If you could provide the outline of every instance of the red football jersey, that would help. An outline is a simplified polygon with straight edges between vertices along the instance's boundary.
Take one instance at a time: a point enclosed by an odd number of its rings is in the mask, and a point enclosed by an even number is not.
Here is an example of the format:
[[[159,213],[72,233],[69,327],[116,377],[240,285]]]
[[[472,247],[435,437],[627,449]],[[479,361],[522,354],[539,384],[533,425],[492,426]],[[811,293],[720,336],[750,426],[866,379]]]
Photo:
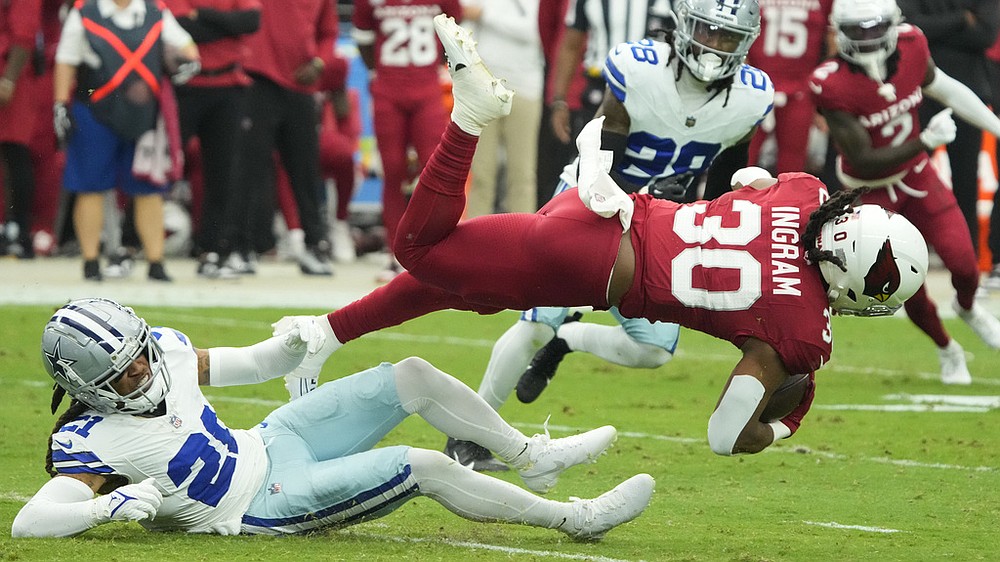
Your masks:
[[[824,55],[826,37],[833,0],[760,0],[761,16],[761,33],[752,45],[748,58],[748,63],[765,71],[776,84],[776,90],[783,81],[805,81]]]
[[[439,80],[439,66],[443,61],[441,48],[434,29],[433,16],[444,13],[460,21],[463,11],[458,0],[357,0],[354,4],[352,23],[357,30],[375,32],[375,65],[376,75],[372,85],[372,91],[391,96],[393,92],[411,92],[415,89],[440,91]]]
[[[918,113],[923,97],[921,85],[925,79],[930,55],[926,37],[918,28],[903,23],[900,27],[897,48],[899,58],[896,71],[883,87],[860,70],[851,68],[843,59],[837,58],[824,63],[814,70],[810,86],[817,108],[846,112],[855,116],[869,134],[874,148],[899,145],[918,136],[921,130]],[[876,178],[866,177],[851,167],[849,162],[843,161],[843,171],[854,178],[875,179],[886,177],[911,167],[927,156],[922,153],[910,160],[884,171]]]
[[[805,173],[780,174],[779,183],[764,191],[747,187],[712,200],[682,205],[645,196],[634,196],[636,206],[632,224],[634,245],[638,245],[635,282],[619,307],[625,317],[644,317],[673,322],[727,340],[740,347],[750,337],[770,343],[791,373],[808,373],[821,367],[831,357],[832,341],[828,300],[818,267],[808,264],[800,241],[811,213],[829,196],[823,182]]]

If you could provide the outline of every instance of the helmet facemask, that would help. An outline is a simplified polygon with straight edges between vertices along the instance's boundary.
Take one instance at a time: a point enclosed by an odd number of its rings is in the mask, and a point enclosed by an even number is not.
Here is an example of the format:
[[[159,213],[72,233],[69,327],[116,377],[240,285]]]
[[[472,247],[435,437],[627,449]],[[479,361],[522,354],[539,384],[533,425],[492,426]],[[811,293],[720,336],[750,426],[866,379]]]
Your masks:
[[[873,79],[883,83],[887,78],[887,61],[896,49],[898,37],[898,26],[902,20],[899,8],[891,1],[855,3],[851,1],[839,0],[830,18],[837,33],[837,45],[839,54],[846,60],[862,68]]]
[[[145,321],[138,317],[131,309],[105,299],[84,299],[69,303],[56,312],[44,329],[42,340],[43,362],[49,375],[70,395],[96,411],[107,414],[113,413],[140,414],[152,411],[162,402],[170,386],[170,378],[164,362],[162,350]],[[136,389],[123,396],[112,386],[140,356],[145,356],[149,363],[150,377]]]
[[[735,0],[724,1],[712,0],[682,0],[677,7],[678,26],[675,32],[674,46],[678,56],[694,77],[701,81],[710,83],[733,75],[743,63],[751,45],[760,31],[759,9],[756,0],[743,1]]]

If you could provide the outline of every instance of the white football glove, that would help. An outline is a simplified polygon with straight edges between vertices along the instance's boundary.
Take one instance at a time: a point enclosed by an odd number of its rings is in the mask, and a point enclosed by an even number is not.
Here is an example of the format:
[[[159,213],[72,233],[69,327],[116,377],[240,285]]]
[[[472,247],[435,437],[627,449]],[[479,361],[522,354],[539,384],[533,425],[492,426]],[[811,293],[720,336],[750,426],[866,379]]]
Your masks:
[[[118,488],[110,494],[98,497],[95,501],[96,511],[95,515],[98,520],[103,522],[114,521],[138,521],[148,519],[153,520],[163,500],[163,496],[154,483],[154,478],[148,478],[139,483],[127,485]]]
[[[317,323],[317,318],[313,316],[287,316],[272,324],[272,336],[284,336],[284,344],[291,349],[300,350],[305,347],[307,355],[315,355],[323,346],[326,341],[326,336],[321,328]]]
[[[933,150],[940,146],[945,145],[953,141],[956,136],[956,125],[951,115],[953,110],[950,107],[943,110],[932,117],[923,131],[919,135],[920,140],[928,150]]]

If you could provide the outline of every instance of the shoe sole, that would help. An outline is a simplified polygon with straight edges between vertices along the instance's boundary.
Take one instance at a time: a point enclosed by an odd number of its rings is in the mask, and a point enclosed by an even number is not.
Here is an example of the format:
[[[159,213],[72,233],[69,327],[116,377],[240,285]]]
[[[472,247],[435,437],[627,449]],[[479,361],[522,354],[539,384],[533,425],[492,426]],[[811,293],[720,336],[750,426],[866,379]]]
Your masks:
[[[483,62],[475,48],[476,44],[469,31],[459,26],[453,18],[444,14],[440,14],[434,17],[435,30],[444,49],[449,62],[449,68],[455,73],[463,66],[471,66]]]

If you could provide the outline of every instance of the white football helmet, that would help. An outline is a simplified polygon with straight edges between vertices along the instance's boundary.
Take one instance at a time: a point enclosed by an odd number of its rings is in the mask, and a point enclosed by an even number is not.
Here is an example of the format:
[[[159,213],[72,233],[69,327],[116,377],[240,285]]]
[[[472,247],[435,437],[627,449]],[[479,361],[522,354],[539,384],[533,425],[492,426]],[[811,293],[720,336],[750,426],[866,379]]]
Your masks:
[[[819,262],[821,274],[829,285],[828,294],[831,307],[840,314],[862,316],[883,316],[892,314],[924,284],[928,266],[928,250],[921,233],[904,217],[876,205],[866,204],[854,208],[849,214],[840,216],[825,223],[817,240],[819,250],[830,251],[844,262],[846,271],[828,261]]]
[[[74,300],[58,309],[45,326],[42,336],[42,358],[46,371],[67,393],[96,411],[107,414],[118,412],[136,414],[152,411],[162,402],[170,386],[170,379],[159,344],[151,334],[149,326],[129,308],[110,300],[99,298]],[[151,372],[149,380],[133,392],[122,396],[111,385],[141,354],[146,354]]]
[[[838,51],[843,58],[865,69],[869,74],[880,68],[884,70],[884,63],[896,49],[898,34],[898,26],[902,20],[902,13],[894,0],[835,0],[831,13],[831,23],[836,32]],[[873,76],[873,78],[884,79],[884,76]]]
[[[760,32],[760,9],[757,0],[680,0],[676,5],[677,28],[674,33],[674,47],[680,59],[698,80],[709,82],[732,76],[744,62],[751,45]]]

